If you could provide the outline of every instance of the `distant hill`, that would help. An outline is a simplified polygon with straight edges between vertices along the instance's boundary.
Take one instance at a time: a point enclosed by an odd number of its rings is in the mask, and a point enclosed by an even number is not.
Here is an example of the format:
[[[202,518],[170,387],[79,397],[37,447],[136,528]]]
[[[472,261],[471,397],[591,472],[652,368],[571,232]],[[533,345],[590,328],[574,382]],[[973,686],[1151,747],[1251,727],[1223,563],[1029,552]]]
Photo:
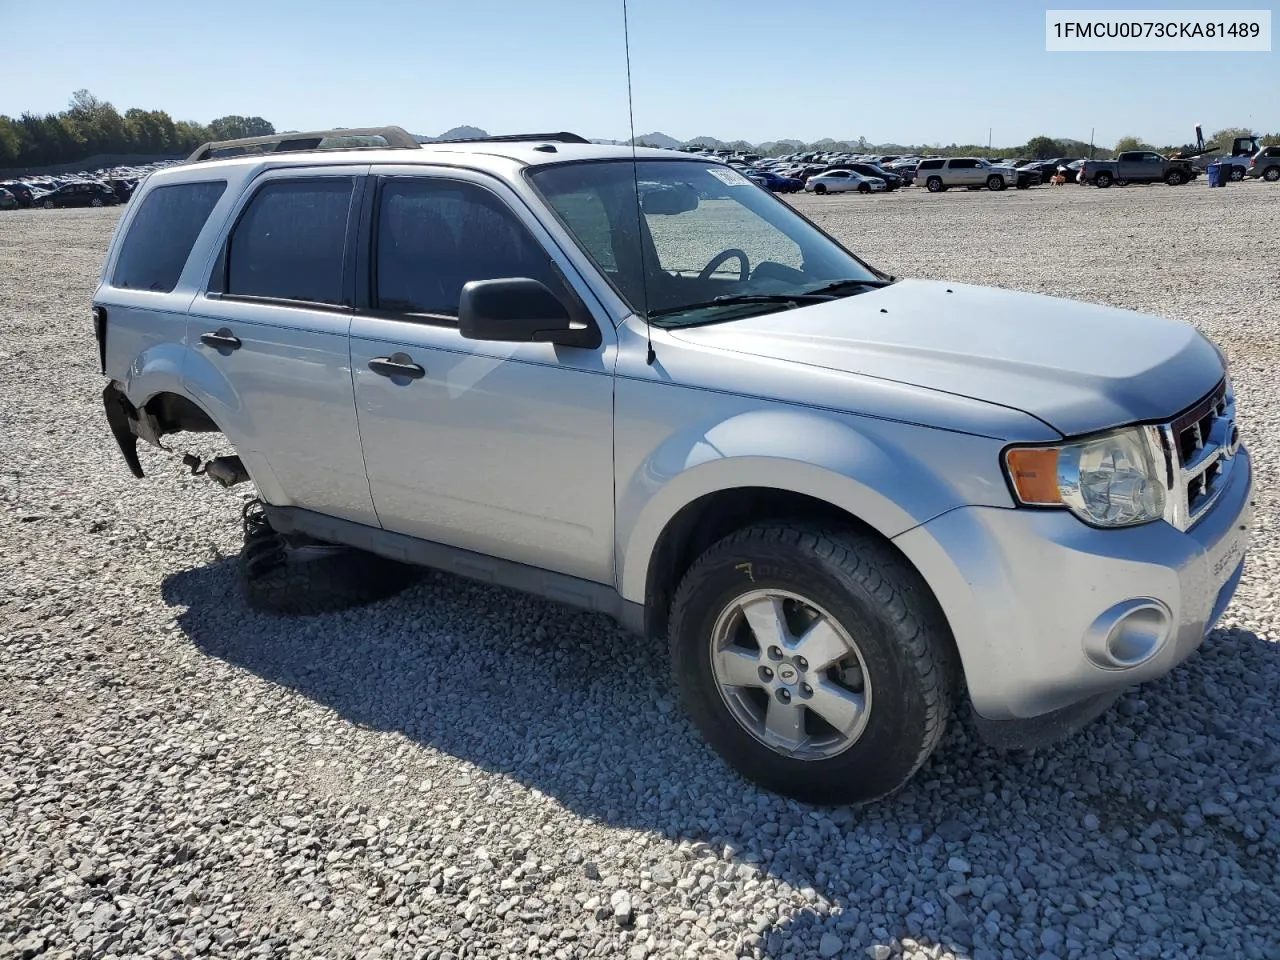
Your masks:
[[[638,145],[643,145],[665,149],[673,149],[681,146],[684,142],[660,132],[655,132],[649,134],[638,136],[634,138],[634,143]],[[633,141],[627,141],[628,144]]]
[[[770,156],[778,156],[802,151],[861,152],[880,154],[903,154],[923,152],[962,156],[971,154],[1001,156],[1015,156],[1027,146],[996,148],[989,151],[983,145],[935,144],[914,146],[892,143],[873,144],[862,138],[835,139],[827,138],[813,142],[790,139],[767,140],[756,145],[744,140],[725,141],[711,136],[698,136],[688,140],[681,140],[656,130],[629,140],[594,138],[591,142],[599,144],[628,145],[633,143],[669,149],[696,146],[717,150],[733,150]],[[1068,138],[1050,141],[1045,138],[1036,138],[1031,145],[1042,152],[1047,149],[1050,156],[1090,156],[1090,145]],[[436,136],[414,135],[421,144],[446,140],[489,137],[485,129],[463,124]],[[1107,148],[1097,147],[1097,151],[1108,152]]]
[[[435,137],[420,135],[414,135],[416,140],[421,143],[437,142],[443,140],[465,139],[485,137],[489,135],[485,130],[475,127],[465,125],[452,128]]]

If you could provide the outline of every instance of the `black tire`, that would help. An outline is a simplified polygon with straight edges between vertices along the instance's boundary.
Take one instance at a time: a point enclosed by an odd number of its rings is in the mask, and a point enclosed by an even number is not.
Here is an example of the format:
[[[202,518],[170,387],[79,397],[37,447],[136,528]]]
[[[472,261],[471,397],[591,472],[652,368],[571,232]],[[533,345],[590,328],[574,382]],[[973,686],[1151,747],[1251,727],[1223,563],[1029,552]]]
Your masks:
[[[1239,165],[1231,164],[1229,178],[1233,182],[1240,182],[1244,180],[1245,176],[1245,168]]]
[[[246,603],[256,611],[285,616],[308,616],[350,609],[388,598],[402,591],[421,578],[422,569],[353,548],[327,544],[291,545],[262,520],[246,523],[245,543],[240,556],[240,584]]]
[[[1025,180],[1019,180],[1016,185],[1016,189],[1021,190],[1025,190],[1030,188],[1031,183]]]
[[[807,802],[826,804],[868,802],[888,795],[905,784],[939,744],[950,715],[957,684],[957,659],[949,630],[934,597],[917,573],[889,546],[872,535],[852,530],[828,529],[811,524],[775,522],[751,526],[730,535],[707,550],[686,573],[673,599],[670,622],[672,668],[685,708],[710,745],[743,776],[769,790]],[[860,735],[838,753],[819,759],[795,759],[772,749],[741,725],[722,696],[712,668],[712,639],[717,619],[736,599],[753,590],[772,588],[797,593],[823,608],[856,641],[871,689],[870,707]]]
[[[96,207],[101,207],[104,205],[103,200],[99,197],[94,197],[91,201],[91,206]]]
[[[825,185],[820,183],[814,186],[814,193],[819,195],[823,195],[827,193],[827,189]]]
[[[1269,182],[1275,182],[1280,181],[1280,166],[1273,166],[1275,165],[1265,168],[1262,174],[1262,178]]]
[[[54,209],[55,204],[51,201],[47,200],[43,204],[43,209],[50,210]]]
[[[859,184],[857,192],[864,194],[870,193],[871,189],[866,182]]]
[[[1171,170],[1166,174],[1165,181],[1169,186],[1177,186],[1181,185],[1185,182],[1183,174],[1176,170]]]
[[[987,188],[993,192],[1000,192],[1007,188],[1004,178],[1000,175],[994,174],[988,177],[986,183]]]
[[[941,178],[935,176],[931,176],[926,181],[926,187],[929,192],[943,192],[947,188],[943,184]]]
[[[1094,179],[1095,186],[1099,188],[1109,188],[1114,181],[1112,175],[1106,172],[1099,172]]]

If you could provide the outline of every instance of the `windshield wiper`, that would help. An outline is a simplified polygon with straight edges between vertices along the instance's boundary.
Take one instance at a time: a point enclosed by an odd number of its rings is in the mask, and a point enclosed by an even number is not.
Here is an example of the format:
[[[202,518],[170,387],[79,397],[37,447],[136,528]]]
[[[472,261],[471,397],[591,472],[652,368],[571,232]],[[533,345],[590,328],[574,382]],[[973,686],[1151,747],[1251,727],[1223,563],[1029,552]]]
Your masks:
[[[885,287],[893,283],[894,279],[885,279],[871,278],[869,279],[846,279],[834,281],[818,288],[804,292],[805,295],[829,295],[833,296],[840,292],[852,287],[860,287],[870,289],[876,289]]]
[[[696,302],[675,307],[665,308],[649,312],[648,316],[652,318],[712,307],[756,304],[787,303],[801,303],[827,301],[834,297],[821,291],[806,291],[793,294],[754,294],[722,295],[709,300]]]

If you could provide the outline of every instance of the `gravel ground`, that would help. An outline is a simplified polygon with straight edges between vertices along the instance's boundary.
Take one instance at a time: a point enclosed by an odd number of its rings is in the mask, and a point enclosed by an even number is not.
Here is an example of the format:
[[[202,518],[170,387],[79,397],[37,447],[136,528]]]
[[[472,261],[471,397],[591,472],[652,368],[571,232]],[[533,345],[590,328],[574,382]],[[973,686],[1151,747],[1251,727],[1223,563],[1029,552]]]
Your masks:
[[[131,479],[106,430],[87,306],[115,210],[0,213],[0,957],[470,957],[1069,958],[1280,957],[1280,711],[1276,597],[1279,385],[1277,381],[1280,189],[1255,182],[1212,191],[1199,185],[1147,188],[795,198],[798,206],[875,263],[904,274],[984,282],[1157,311],[1199,324],[1230,353],[1259,478],[1260,524],[1240,595],[1202,651],[1168,678],[1130,692],[1101,721],[1067,744],[1028,755],[1001,755],[974,742],[961,722],[915,780],[890,801],[860,811],[809,809],[746,786],[705,748],[673,704],[664,649],[636,642],[599,617],[438,574],[372,608],[309,619],[275,619],[246,610],[234,589],[240,498],[186,474],[175,456],[144,449],[145,480]],[[199,438],[174,438],[179,449],[201,450]]]

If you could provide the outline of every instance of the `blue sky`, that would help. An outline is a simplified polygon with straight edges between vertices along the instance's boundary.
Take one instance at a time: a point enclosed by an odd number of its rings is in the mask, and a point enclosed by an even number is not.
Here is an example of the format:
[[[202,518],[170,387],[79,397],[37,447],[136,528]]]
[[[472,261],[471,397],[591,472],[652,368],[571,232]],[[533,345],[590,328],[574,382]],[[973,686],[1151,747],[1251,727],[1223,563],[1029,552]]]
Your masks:
[[[703,135],[751,140],[867,137],[870,142],[986,142],[989,126],[995,145],[1020,143],[1041,133],[1110,143],[1130,133],[1159,144],[1188,142],[1198,121],[1206,131],[1244,124],[1266,132],[1280,130],[1280,63],[1277,53],[1046,53],[1043,11],[1069,2],[894,0],[829,0],[797,4],[756,0],[629,0],[636,133],[659,130],[682,139]],[[71,92],[83,86],[116,105],[165,109],[177,119],[205,121],[224,114],[262,115],[282,130],[395,123],[425,135],[468,123],[495,133],[567,128],[590,137],[625,138],[628,129],[621,0],[364,0],[355,4],[333,0],[223,0],[198,6],[188,0],[130,0],[126,4],[64,0],[36,19],[28,2],[0,0],[7,37],[0,56],[0,113],[62,110]],[[1114,7],[1242,8],[1250,3],[1153,4],[1132,0]],[[48,42],[13,41],[23,24],[51,38]],[[1098,0],[1073,5],[1097,9]]]

